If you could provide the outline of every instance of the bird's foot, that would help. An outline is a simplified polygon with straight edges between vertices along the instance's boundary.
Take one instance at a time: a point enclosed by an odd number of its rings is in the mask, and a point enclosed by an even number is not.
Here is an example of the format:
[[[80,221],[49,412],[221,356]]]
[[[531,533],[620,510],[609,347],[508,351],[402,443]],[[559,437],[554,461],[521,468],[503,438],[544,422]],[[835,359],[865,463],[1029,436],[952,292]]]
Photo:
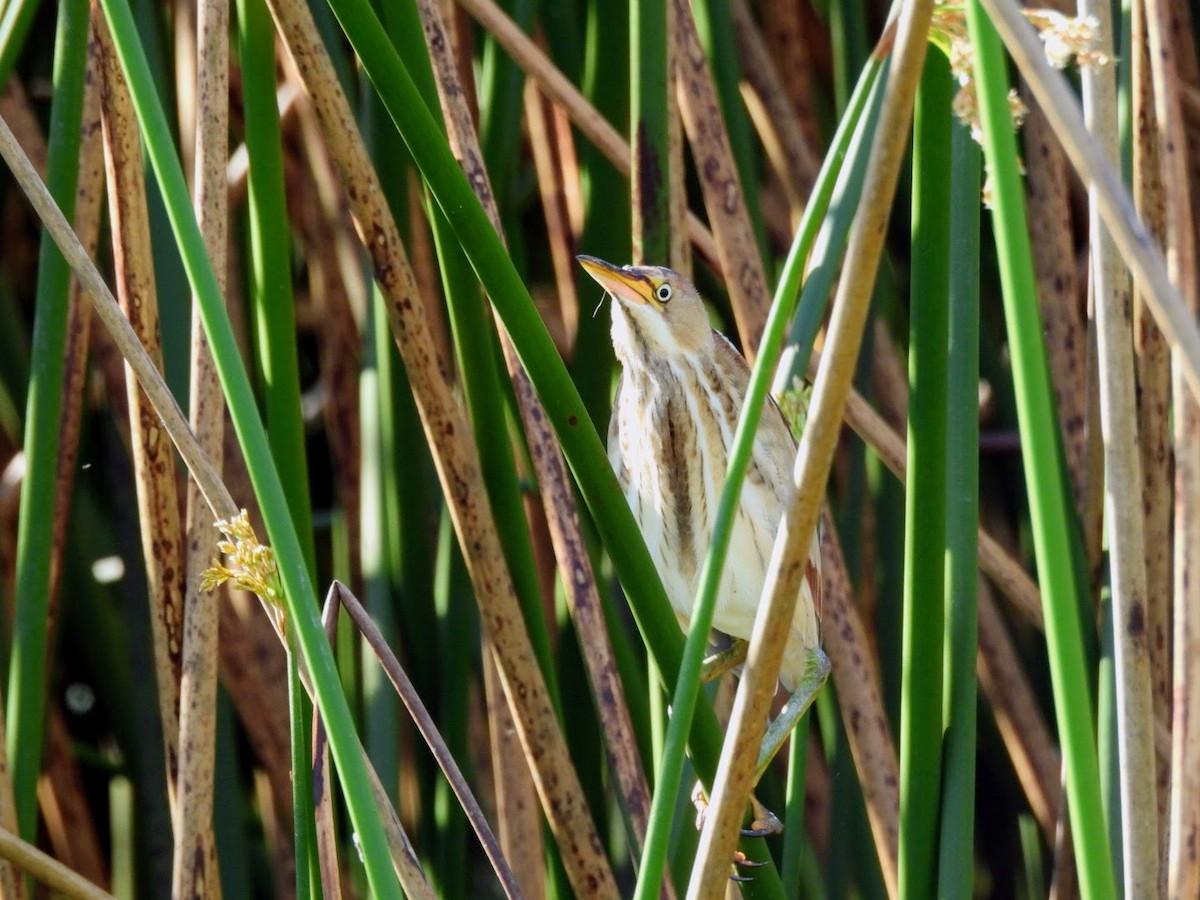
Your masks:
[[[749,859],[742,851],[735,851],[734,855],[733,866],[741,868],[756,868],[768,865],[767,861],[757,861]],[[744,875],[737,873],[729,875],[730,880],[735,882],[742,883],[753,881],[752,876]]]
[[[742,639],[733,639],[729,646],[706,657],[703,662],[701,677],[702,683],[708,683],[744,663],[747,655],[748,642]]]
[[[805,672],[780,713],[768,726],[761,744],[753,782],[757,784],[799,720],[811,706],[817,694],[826,681],[831,668],[828,657],[820,648],[809,649]]]
[[[762,837],[781,834],[783,830],[783,824],[779,818],[767,808],[752,794],[750,800],[753,813],[753,818],[746,828],[741,829],[740,834],[745,837]],[[703,829],[709,803],[702,784],[698,780],[691,794],[691,800],[697,812],[695,826],[698,831]]]

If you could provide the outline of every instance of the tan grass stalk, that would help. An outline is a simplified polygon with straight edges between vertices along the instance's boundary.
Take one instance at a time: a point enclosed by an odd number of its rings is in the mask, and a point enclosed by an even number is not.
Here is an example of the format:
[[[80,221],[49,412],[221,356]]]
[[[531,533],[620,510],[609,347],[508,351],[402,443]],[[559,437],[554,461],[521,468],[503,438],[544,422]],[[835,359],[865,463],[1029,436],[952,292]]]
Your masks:
[[[1165,327],[1174,354],[1172,379],[1175,468],[1174,503],[1174,696],[1167,878],[1167,893],[1173,897],[1195,896],[1200,893],[1200,859],[1195,850],[1200,837],[1200,689],[1200,538],[1200,394],[1188,393],[1184,380],[1185,355]],[[1148,41],[1164,184],[1173,186],[1165,192],[1166,245],[1172,283],[1178,286],[1193,317],[1200,311],[1194,201],[1179,84],[1196,76],[1196,62],[1184,49],[1193,39],[1185,8],[1159,0],[1146,2]]]
[[[1137,439],[1136,391],[1132,339],[1132,307],[1129,282],[1122,262],[1098,214],[1094,197],[1090,194],[1089,236],[1097,338],[1101,421],[1106,472],[1105,513],[1108,524],[1113,626],[1125,895],[1131,897],[1155,897],[1159,894],[1158,805],[1156,798],[1156,763],[1147,624],[1144,546],[1140,497],[1142,480]],[[1085,67],[1082,73],[1084,105],[1090,129],[1111,165],[1118,165],[1115,74],[1112,68]],[[1113,56],[1111,8],[1105,3],[1081,0],[1079,14],[1092,16],[1099,24],[1100,52]]]
[[[388,300],[389,319],[409,377],[461,545],[474,551],[464,554],[488,637],[495,647],[507,695],[513,703],[517,729],[531,763],[550,825],[559,843],[570,880],[578,890],[616,896],[615,882],[590,816],[529,639],[486,500],[479,463],[462,407],[453,396],[447,368],[433,345],[423,305],[398,232],[351,111],[307,6],[297,0],[270,0],[273,17],[308,90],[364,242],[372,258],[377,281]],[[482,165],[480,158],[463,160],[472,176]]]
[[[225,590],[213,596],[200,593],[200,575],[217,555],[217,534],[198,483],[188,478],[185,517],[186,567],[180,703],[180,746],[172,888],[173,897],[220,898],[221,889],[212,824],[216,720],[216,687],[218,662],[219,606],[228,601]],[[194,81],[176,91],[192,90],[199,99],[201,111],[195,121],[181,111],[181,131],[186,135],[190,123],[195,142],[192,185],[197,218],[221,291],[225,291],[227,267],[228,192],[226,180],[229,109],[229,0],[197,0],[195,23],[175,25],[193,40],[185,46],[195,51]],[[224,398],[199,315],[199,302],[193,297],[190,360],[190,424],[206,453],[219,468],[223,459]],[[188,7],[180,7],[177,18],[187,18]]]
[[[726,285],[744,356],[752,363],[760,341],[771,299],[756,238],[749,219],[743,191],[757,190],[758,186],[741,184],[708,62],[688,0],[673,0],[678,103],[696,164],[696,169],[724,273],[730,273]]]
[[[1169,726],[1172,713],[1172,640],[1173,452],[1170,427],[1171,385],[1170,352],[1162,333],[1148,310],[1142,292],[1135,290],[1134,337],[1137,353],[1138,423],[1143,481],[1142,500],[1146,572],[1147,619],[1156,721]],[[1132,126],[1132,190],[1137,211],[1155,240],[1164,245],[1166,205],[1146,29],[1146,3],[1136,0],[1131,10]],[[1160,831],[1166,841],[1170,791],[1170,753],[1157,764]]]
[[[834,520],[826,508],[822,513],[821,545],[824,580],[822,591],[823,609],[822,635],[831,663],[831,670],[849,745],[858,772],[869,821],[889,897],[896,897],[898,889],[899,775],[896,748],[882,700],[881,680],[875,650],[855,603]]]
[[[127,368],[127,393],[139,514],[150,604],[156,680],[169,783],[173,789],[178,773],[179,704],[185,573],[173,453],[151,403]],[[113,225],[113,247],[118,293],[125,315],[160,372],[162,367],[150,226],[145,193],[145,174],[136,117],[116,52],[102,16],[94,17],[103,70],[102,100],[110,214]]]
[[[904,5],[879,121],[828,332],[826,347],[816,379],[809,414],[800,442],[793,476],[796,483],[779,531],[751,640],[747,665],[741,679],[689,888],[689,898],[713,898],[721,896],[747,798],[785,643],[806,566],[808,548],[817,523],[851,385],[900,168],[906,152],[915,94],[925,56],[932,2],[915,2]]]
[[[114,900],[112,895],[100,889],[70,869],[5,828],[0,828],[0,856],[12,862],[27,872],[40,882],[63,896],[83,900]]]

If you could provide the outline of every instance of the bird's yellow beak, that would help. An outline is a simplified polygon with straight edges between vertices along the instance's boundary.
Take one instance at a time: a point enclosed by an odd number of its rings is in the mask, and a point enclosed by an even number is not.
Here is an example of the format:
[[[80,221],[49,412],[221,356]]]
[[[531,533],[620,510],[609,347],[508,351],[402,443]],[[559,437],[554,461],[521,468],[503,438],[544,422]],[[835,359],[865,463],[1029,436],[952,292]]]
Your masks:
[[[584,255],[578,255],[577,260],[589,275],[613,296],[632,302],[655,306],[654,295],[654,285],[647,276],[630,267],[619,267],[595,257]]]

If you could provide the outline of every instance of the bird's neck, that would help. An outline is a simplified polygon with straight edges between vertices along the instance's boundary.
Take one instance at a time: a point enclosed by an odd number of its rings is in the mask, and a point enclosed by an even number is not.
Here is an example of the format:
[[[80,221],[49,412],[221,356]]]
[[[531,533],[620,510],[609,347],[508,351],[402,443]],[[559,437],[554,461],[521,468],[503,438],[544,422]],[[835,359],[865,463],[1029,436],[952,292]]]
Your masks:
[[[615,353],[624,369],[651,370],[661,368],[663,364],[674,362],[692,365],[699,364],[712,357],[715,351],[713,333],[707,327],[698,345],[686,351],[668,339],[668,346],[663,343],[664,336],[654,332],[618,303],[613,303],[611,335]]]

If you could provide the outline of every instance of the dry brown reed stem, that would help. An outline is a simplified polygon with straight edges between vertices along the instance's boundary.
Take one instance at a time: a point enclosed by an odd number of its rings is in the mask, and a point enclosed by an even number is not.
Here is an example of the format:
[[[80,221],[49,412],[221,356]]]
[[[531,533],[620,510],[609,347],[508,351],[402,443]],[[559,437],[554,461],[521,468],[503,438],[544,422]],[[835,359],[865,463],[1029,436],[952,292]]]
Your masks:
[[[153,405],[127,367],[126,381],[139,519],[147,578],[157,689],[172,800],[178,772],[179,703],[185,574],[174,458]],[[150,354],[158,371],[162,366],[150,225],[145,192],[145,175],[136,115],[104,17],[94,17],[102,63],[103,79],[102,101],[110,215],[118,297],[137,338]]]
[[[730,5],[741,66],[750,89],[746,94],[755,98],[755,103],[748,105],[765,150],[787,193],[793,219],[798,220],[813,186],[820,168],[820,157],[815,143],[810,143],[784,80],[782,73],[757,26],[745,0],[732,0]],[[766,4],[763,9],[781,7],[788,11],[779,13],[790,25],[792,16],[797,15],[798,4]],[[805,86],[792,88],[799,97],[808,92],[806,71],[801,63],[797,68]],[[803,58],[803,40],[797,32],[793,52]]]
[[[580,893],[615,897],[617,888],[574,770],[525,626],[488,504],[479,463],[464,412],[454,396],[446,362],[436,353],[421,299],[398,232],[351,109],[341,89],[307,5],[297,0],[270,0],[271,13],[308,90],[363,241],[373,261],[376,279],[386,298],[390,323],[405,365],[451,513],[475,591],[485,632],[495,647],[507,695],[513,703],[517,728],[531,765],[550,825],[559,843],[569,879]],[[469,172],[483,165],[466,161]]]
[[[1150,898],[1158,895],[1160,866],[1156,788],[1156,759],[1148,640],[1143,530],[1140,496],[1142,482],[1137,440],[1136,391],[1132,339],[1132,307],[1129,282],[1123,265],[1090,195],[1089,238],[1097,336],[1100,406],[1106,472],[1104,513],[1108,523],[1114,650],[1125,896]],[[1115,71],[1110,67],[1085,67],[1081,73],[1085,114],[1091,131],[1111,165],[1118,165]],[[1079,14],[1092,17],[1099,24],[1100,52],[1113,57],[1111,8],[1104,2],[1080,0]]]
[[[114,900],[113,896],[97,887],[61,863],[5,828],[0,828],[0,857],[10,861],[28,873],[41,883],[62,896],[84,900]]]
[[[1032,690],[998,609],[990,586],[981,576],[978,587],[979,627],[977,669],[980,684],[992,710],[999,731],[1027,800],[1048,844],[1053,845],[1062,795],[1060,756],[1040,713],[1037,699]]]
[[[1083,515],[1089,479],[1086,464],[1089,429],[1087,399],[1088,393],[1089,343],[1087,339],[1086,284],[1082,292],[1076,278],[1077,270],[1072,219],[1068,161],[1043,111],[1032,100],[1021,132],[1026,169],[1025,182],[1030,240],[1039,306],[1057,414],[1076,511]]]
[[[217,538],[210,511],[196,482],[189,478],[186,486],[184,618],[180,694],[179,768],[172,882],[173,897],[220,898],[221,890],[212,823],[219,623],[219,606],[227,602],[223,589],[216,596],[200,594],[201,574],[217,555]],[[227,272],[228,192],[226,180],[229,110],[229,0],[198,0],[194,24],[176,23],[177,30],[186,29],[196,53],[194,83],[187,86],[199,99],[199,113],[192,125],[195,143],[192,183],[197,220],[223,296]],[[191,329],[189,419],[200,444],[219,469],[223,459],[224,398],[200,317],[198,300],[194,297]],[[188,18],[186,5],[178,9],[176,18]]]
[[[676,61],[677,96],[709,218],[726,278],[726,285],[743,352],[751,363],[757,352],[771,299],[756,239],[745,204],[744,190],[757,190],[757,185],[741,185],[707,59],[688,0],[672,0],[675,26],[673,45]]]
[[[1134,337],[1137,354],[1138,400],[1138,432],[1141,449],[1143,530],[1145,547],[1147,618],[1156,721],[1169,728],[1172,702],[1172,569],[1173,461],[1169,412],[1171,385],[1170,352],[1162,333],[1146,307],[1144,297],[1135,290]],[[1131,19],[1132,119],[1132,189],[1136,209],[1156,242],[1165,243],[1165,202],[1147,41],[1145,3],[1132,3]],[[1170,753],[1157,764],[1160,833],[1167,836],[1167,817],[1170,804]]]
[[[579,630],[580,641],[597,704],[605,724],[606,744],[639,847],[644,842],[649,810],[649,792],[602,611],[595,576],[581,530],[572,483],[555,436],[542,407],[508,337],[501,326],[500,335],[506,363],[514,388],[556,556],[564,573],[563,584],[568,603]],[[418,6],[430,46],[438,89],[451,141],[500,240],[504,235],[470,114],[462,100],[464,96],[453,60],[436,49],[446,43],[432,39],[445,31],[437,6],[430,0],[419,0]],[[472,161],[479,161],[477,169],[471,167]]]
[[[328,900],[341,900],[342,896],[335,809],[332,795],[333,783],[327,732],[322,718],[314,714],[312,763],[315,830],[322,896]]]
[[[506,699],[494,650],[485,639],[482,656],[482,671],[496,816],[504,856],[509,859],[522,894],[532,900],[545,900],[545,880],[543,868],[544,848],[537,793],[527,766],[522,764],[524,757],[516,729],[512,710]]]
[[[57,618],[58,592],[62,568],[62,555],[66,546],[66,532],[76,468],[91,326],[91,309],[77,280],[72,278],[68,301],[67,343],[64,353],[64,377],[62,389],[59,452],[56,468],[56,489],[50,568],[50,620],[53,625]],[[98,243],[104,195],[105,170],[100,101],[100,62],[94,50],[90,50],[81,129],[81,140],[74,212],[74,226],[90,257],[95,255]],[[94,31],[89,36],[89,46],[95,42]]]
[[[817,373],[808,418],[800,440],[794,472],[794,488],[779,530],[751,639],[747,664],[740,682],[689,887],[688,898],[715,898],[723,895],[728,868],[752,782],[759,745],[778,678],[780,662],[806,566],[807,553],[818,519],[858,356],[900,168],[906,152],[913,105],[926,50],[932,1],[906,3],[900,16],[891,72],[885,91],[881,112],[827,335],[826,347]]]
[[[1200,403],[1183,382],[1178,348],[1172,346],[1175,355],[1172,381],[1175,472],[1174,499],[1174,696],[1167,877],[1167,893],[1174,898],[1200,895],[1200,858],[1195,849],[1200,837],[1200,689],[1200,538]],[[1166,243],[1172,282],[1178,286],[1193,317],[1200,309],[1200,294],[1193,198],[1184,121],[1179,91],[1182,83],[1195,80],[1197,65],[1189,50],[1193,36],[1185,7],[1160,0],[1148,0],[1145,6],[1163,182],[1173,187],[1165,192]]]
[[[858,772],[871,829],[888,895],[896,898],[898,890],[899,778],[897,754],[881,695],[881,680],[874,648],[855,603],[834,521],[827,509],[822,512],[821,544],[824,579],[822,635],[831,663],[831,671],[850,748]]]
[[[631,148],[614,127],[610,124],[519,27],[492,0],[458,0],[460,4],[486,29],[545,94],[566,110],[571,119],[584,135],[622,175],[628,178],[631,170]],[[687,235],[697,250],[709,265],[720,272],[720,262],[714,239],[698,217],[689,212],[686,218]]]

